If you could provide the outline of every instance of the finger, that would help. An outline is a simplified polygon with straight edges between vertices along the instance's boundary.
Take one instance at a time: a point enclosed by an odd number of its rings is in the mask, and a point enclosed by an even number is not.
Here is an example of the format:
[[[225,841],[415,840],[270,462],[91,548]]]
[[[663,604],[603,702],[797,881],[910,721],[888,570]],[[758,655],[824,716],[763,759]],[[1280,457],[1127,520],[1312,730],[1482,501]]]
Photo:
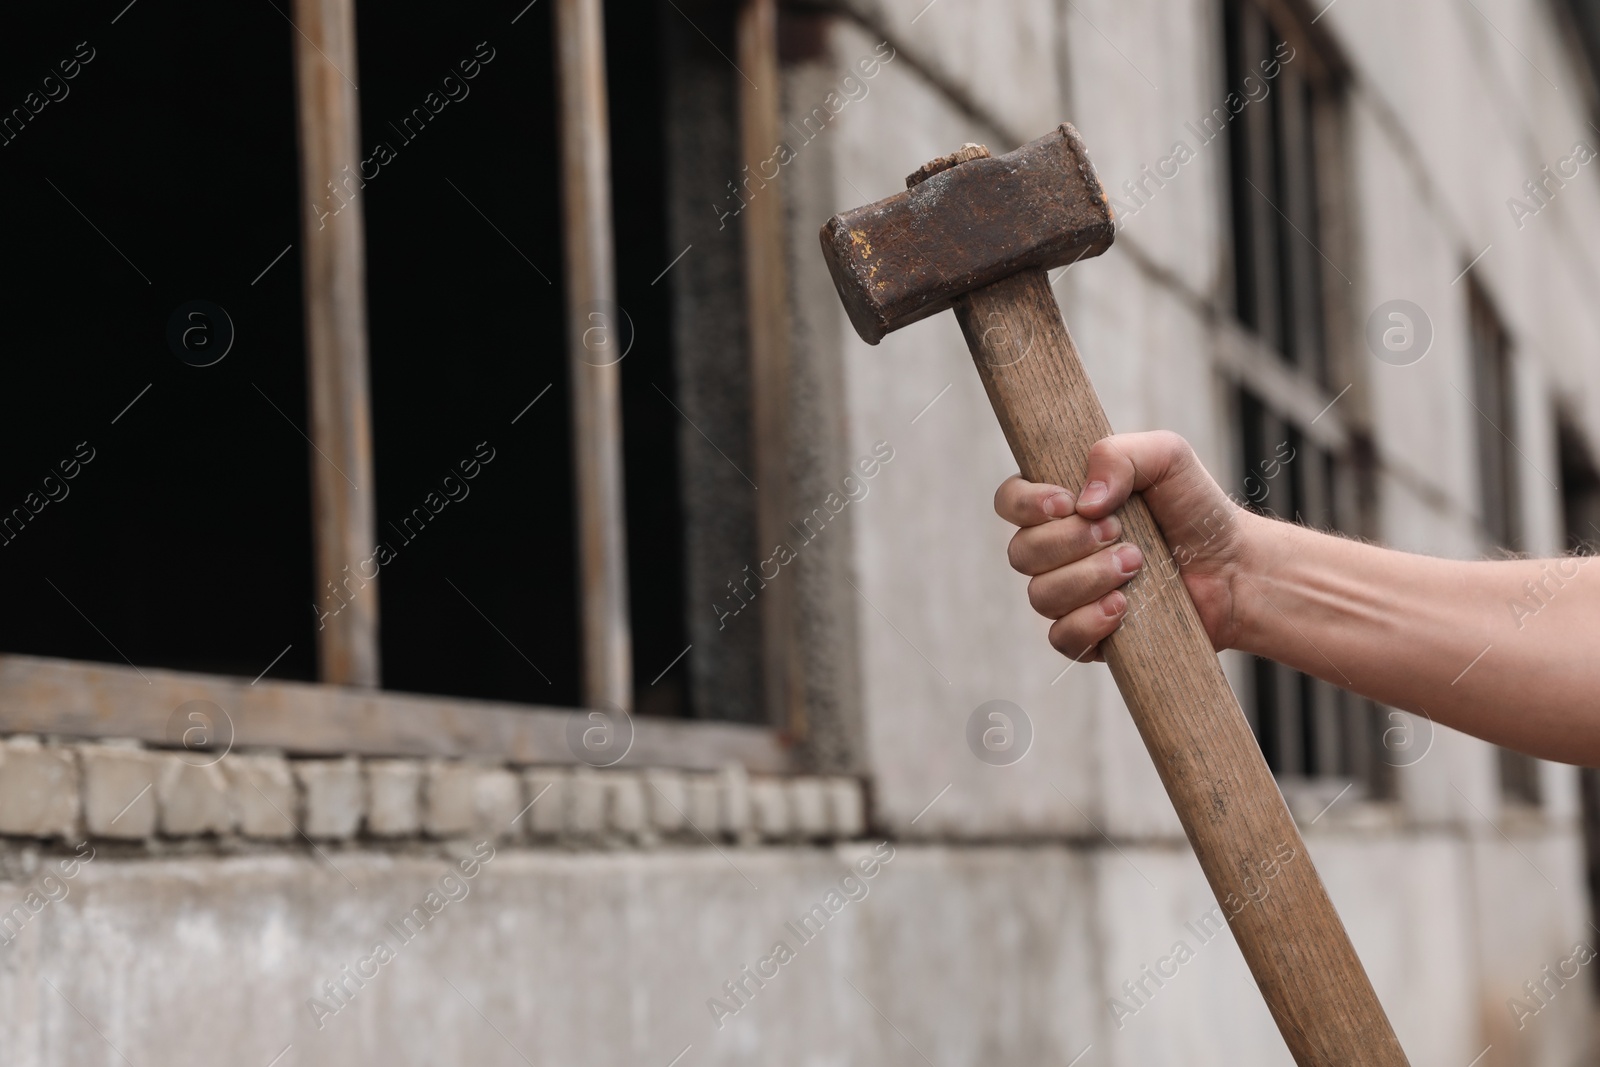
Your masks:
[[[1018,530],[1008,546],[1008,560],[1014,569],[1029,576],[1040,575],[1083,559],[1115,542],[1123,530],[1119,519],[1115,514],[1093,521],[1074,515],[1065,518]]]
[[[994,506],[996,513],[1004,520],[1020,527],[1028,527],[1073,514],[1073,496],[1063,488],[1045,483],[1028,482],[1019,475],[1013,475],[1001,484],[995,495]]]
[[[1178,435],[1167,430],[1116,435],[1100,440],[1090,450],[1085,482],[1076,498],[1076,511],[1090,518],[1099,518],[1119,508],[1134,491],[1147,489],[1186,468],[1194,459],[1192,448]]]
[[[1122,544],[1101,551],[1088,558],[1032,578],[1028,587],[1029,600],[1035,611],[1049,618],[1060,618],[1122,586],[1137,572],[1142,562],[1142,554],[1136,545]]]
[[[1099,660],[1103,657],[1098,644],[1116,630],[1126,615],[1128,604],[1125,595],[1114,590],[1094,602],[1087,604],[1056,620],[1049,629],[1049,639],[1052,646],[1063,654],[1077,661]]]

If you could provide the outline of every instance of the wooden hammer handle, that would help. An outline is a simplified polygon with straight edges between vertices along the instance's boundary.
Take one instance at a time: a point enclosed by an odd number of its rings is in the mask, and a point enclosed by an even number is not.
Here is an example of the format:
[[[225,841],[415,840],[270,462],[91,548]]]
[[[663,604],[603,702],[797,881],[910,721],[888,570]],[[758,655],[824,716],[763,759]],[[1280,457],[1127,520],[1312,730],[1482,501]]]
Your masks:
[[[1102,644],[1103,653],[1215,895],[1283,1037],[1300,1067],[1404,1066],[1407,1061],[1223,672],[1161,532],[1139,493],[1119,511],[1125,538],[1143,550],[1145,566],[1124,589],[1131,607],[1120,628]],[[1045,273],[1028,270],[963,296],[954,308],[986,389],[1024,478],[1078,491],[1085,477],[1089,450],[1112,429],[1063,322]]]

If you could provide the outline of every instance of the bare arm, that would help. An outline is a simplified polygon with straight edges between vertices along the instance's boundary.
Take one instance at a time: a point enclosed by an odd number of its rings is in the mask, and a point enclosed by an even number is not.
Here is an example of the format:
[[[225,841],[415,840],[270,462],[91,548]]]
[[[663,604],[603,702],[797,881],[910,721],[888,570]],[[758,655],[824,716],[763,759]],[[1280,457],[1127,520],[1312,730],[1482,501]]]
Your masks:
[[[1585,557],[1487,562],[1443,560],[1371,546],[1255,515],[1230,501],[1178,436],[1165,433],[1117,435],[1096,445],[1085,486],[1073,491],[1008,479],[996,497],[997,512],[1021,526],[1010,548],[1013,567],[1033,576],[1028,592],[1036,610],[1052,619],[1051,644],[1074,658],[1095,657],[1098,642],[1118,626],[1130,607],[1118,589],[1139,568],[1124,569],[1137,550],[1093,535],[1135,488],[1143,492],[1169,543],[1214,644],[1271,658],[1389,705],[1430,715],[1435,721],[1507,747],[1561,762],[1600,765],[1600,573]]]
[[[1590,765],[1600,764],[1600,570],[1586,566],[1587,558],[1465,562],[1414,555],[1354,542],[1252,515],[1248,524],[1251,564],[1241,572],[1244,627],[1240,648],[1279,661],[1392,706],[1426,713],[1438,722],[1501,745],[1547,759]]]

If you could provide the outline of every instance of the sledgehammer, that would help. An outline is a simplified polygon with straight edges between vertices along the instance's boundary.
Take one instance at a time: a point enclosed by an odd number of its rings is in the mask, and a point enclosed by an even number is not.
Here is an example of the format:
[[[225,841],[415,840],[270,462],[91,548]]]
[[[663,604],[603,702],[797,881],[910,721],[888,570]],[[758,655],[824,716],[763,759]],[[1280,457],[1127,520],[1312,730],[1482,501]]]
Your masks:
[[[1076,488],[1085,478],[1089,449],[1112,430],[1055,302],[1045,271],[1105,252],[1113,240],[1113,214],[1076,130],[1067,125],[1000,158],[974,144],[926,164],[908,178],[906,191],[831,218],[821,229],[822,249],[850,319],[863,339],[874,345],[890,331],[953,307],[1008,443],[1025,479]],[[1141,496],[1135,494],[1119,513],[1124,532],[1149,562],[1123,591],[1138,607],[1100,647],[1250,969],[1295,1060],[1302,1067],[1402,1066],[1408,1063],[1220,667],[1169,549]]]

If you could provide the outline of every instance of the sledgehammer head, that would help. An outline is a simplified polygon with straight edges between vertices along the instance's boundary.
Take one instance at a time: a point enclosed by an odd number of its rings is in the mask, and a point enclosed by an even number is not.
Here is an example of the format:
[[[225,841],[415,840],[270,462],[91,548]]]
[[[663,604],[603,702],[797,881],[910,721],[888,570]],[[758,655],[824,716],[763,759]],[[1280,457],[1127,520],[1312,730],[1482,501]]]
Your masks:
[[[972,145],[929,163],[907,178],[907,191],[833,217],[822,228],[820,236],[825,258],[851,321],[862,338],[874,345],[887,333],[949,308],[964,294],[1028,268],[1049,269],[1104,252],[1113,241],[1113,213],[1075,127],[1065,122],[1055,131],[1008,154],[992,158],[982,146]]]

